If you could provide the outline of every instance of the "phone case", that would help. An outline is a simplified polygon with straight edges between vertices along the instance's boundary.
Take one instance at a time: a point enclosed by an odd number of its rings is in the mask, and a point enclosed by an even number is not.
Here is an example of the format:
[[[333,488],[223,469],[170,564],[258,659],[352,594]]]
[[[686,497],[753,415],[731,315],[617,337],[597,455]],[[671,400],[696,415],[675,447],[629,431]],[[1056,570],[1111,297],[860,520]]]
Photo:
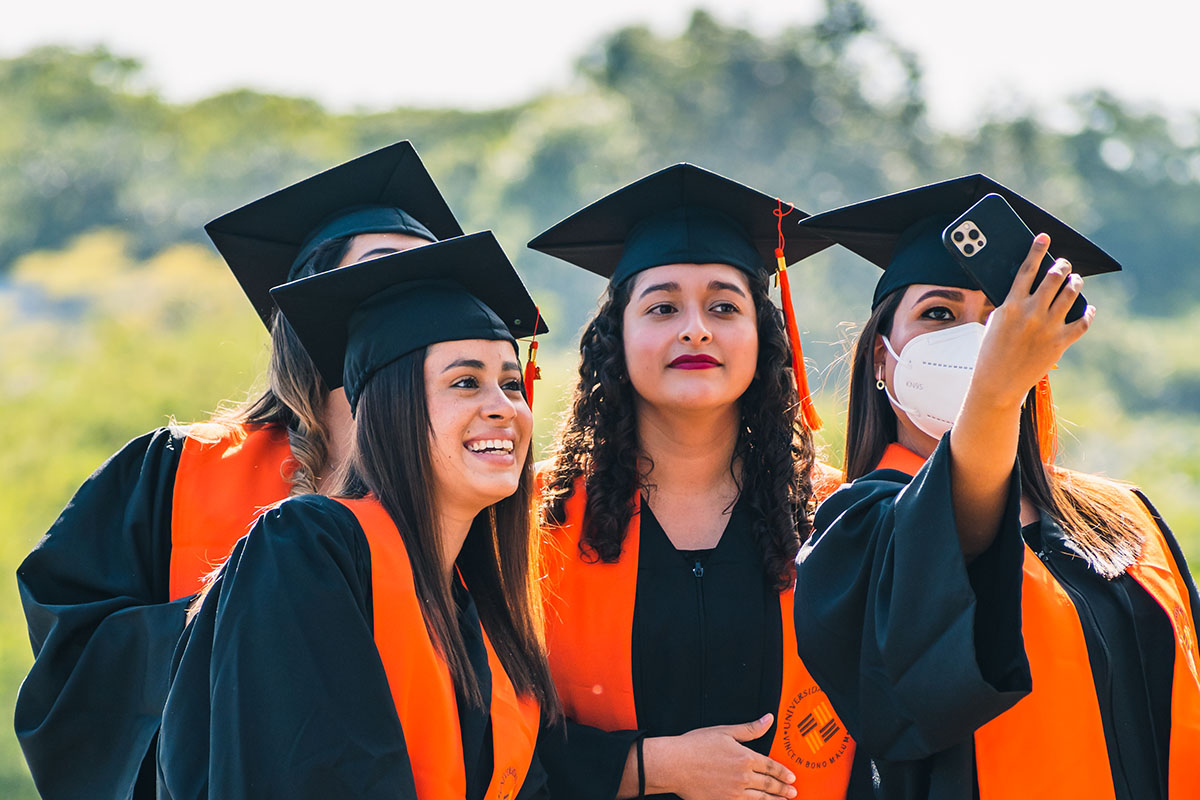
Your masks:
[[[1002,196],[993,193],[985,196],[947,227],[942,236],[945,247],[967,273],[976,281],[992,303],[999,306],[1007,296],[1017,273],[1036,237]],[[1080,318],[1086,309],[1087,301],[1081,294],[1067,313],[1065,321],[1070,322]],[[1035,290],[1055,260],[1047,253],[1043,258],[1033,284]]]

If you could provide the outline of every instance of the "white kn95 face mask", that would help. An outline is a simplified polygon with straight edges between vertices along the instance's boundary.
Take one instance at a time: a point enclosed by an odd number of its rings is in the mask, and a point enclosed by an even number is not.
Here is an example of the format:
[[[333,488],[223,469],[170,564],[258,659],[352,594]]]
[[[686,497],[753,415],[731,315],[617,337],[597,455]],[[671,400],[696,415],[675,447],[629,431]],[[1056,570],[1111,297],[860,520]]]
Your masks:
[[[916,336],[905,345],[900,354],[896,353],[887,337],[883,337],[884,344],[897,363],[893,375],[894,397],[889,390],[886,394],[894,406],[905,412],[915,426],[937,440],[951,427],[961,408],[972,378],[986,327],[978,322],[969,322],[961,325]]]

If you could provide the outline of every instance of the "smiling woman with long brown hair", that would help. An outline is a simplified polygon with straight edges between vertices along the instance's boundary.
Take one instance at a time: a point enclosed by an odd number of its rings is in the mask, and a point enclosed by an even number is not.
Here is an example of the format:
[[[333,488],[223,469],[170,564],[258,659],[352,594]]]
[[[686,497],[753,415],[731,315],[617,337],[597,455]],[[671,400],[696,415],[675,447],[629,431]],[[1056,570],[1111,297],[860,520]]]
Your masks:
[[[1093,243],[1024,198],[978,174],[823,213],[800,224],[844,244],[885,269],[853,357],[846,453],[848,486],[831,496],[816,512],[814,536],[799,555],[795,612],[801,653],[874,766],[878,798],[1184,798],[1200,787],[1200,701],[1195,628],[1200,601],[1175,538],[1143,494],[1126,484],[1054,465],[1055,418],[1045,375],[1092,324],[1095,308],[1066,323],[1086,275],[1120,268]],[[942,246],[941,230],[988,192],[1001,194],[1039,234],[1001,305],[995,306]],[[1060,257],[1034,289],[1039,264],[1051,246]]]
[[[598,201],[540,235],[530,245],[611,278],[606,298],[581,338],[579,382],[554,455],[540,476],[547,555],[547,647],[567,718],[566,735],[546,757],[552,788],[567,797],[611,799],[648,793],[690,798],[769,797],[844,798],[854,760],[854,745],[796,654],[791,629],[792,560],[808,532],[816,487],[830,472],[816,461],[810,425],[813,421],[797,337],[790,344],[783,317],[768,295],[768,280],[780,259],[792,263],[823,247],[810,239],[780,243],[778,214],[804,215],[767,195],[692,165],[680,164],[655,173]]]
[[[200,424],[166,426],[130,441],[86,481],[16,573],[36,659],[16,701],[15,728],[35,782],[43,798],[155,796],[152,748],[165,695],[170,659],[193,594],[264,507],[291,495],[322,490],[352,442],[353,425],[344,395],[327,387],[285,319],[276,316],[268,291],[274,285],[463,233],[411,144],[405,141],[377,150],[285,188],[216,219],[206,228],[272,335],[266,387],[259,396]]]
[[[181,642],[163,721],[159,758],[162,791],[168,797],[258,798],[535,797],[546,792],[535,749],[542,720],[555,716],[557,703],[539,637],[530,518],[532,414],[526,402],[515,337],[532,333],[535,306],[490,232],[454,239],[288,284],[273,294],[329,386],[343,384],[357,425],[348,475],[330,494],[292,498],[264,514],[230,557]]]

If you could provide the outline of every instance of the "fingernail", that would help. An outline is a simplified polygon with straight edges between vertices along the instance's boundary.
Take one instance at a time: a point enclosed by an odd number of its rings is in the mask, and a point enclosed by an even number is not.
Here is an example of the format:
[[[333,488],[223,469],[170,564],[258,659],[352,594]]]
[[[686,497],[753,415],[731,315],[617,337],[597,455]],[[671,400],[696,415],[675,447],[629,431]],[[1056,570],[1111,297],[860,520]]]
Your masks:
[[[1050,237],[1044,233],[1039,233],[1035,238],[1035,243],[1039,245],[1046,245],[1050,242]]]
[[[795,775],[789,771],[786,774],[786,780],[785,782],[789,783],[793,783],[796,779]],[[794,795],[795,790],[790,788]]]

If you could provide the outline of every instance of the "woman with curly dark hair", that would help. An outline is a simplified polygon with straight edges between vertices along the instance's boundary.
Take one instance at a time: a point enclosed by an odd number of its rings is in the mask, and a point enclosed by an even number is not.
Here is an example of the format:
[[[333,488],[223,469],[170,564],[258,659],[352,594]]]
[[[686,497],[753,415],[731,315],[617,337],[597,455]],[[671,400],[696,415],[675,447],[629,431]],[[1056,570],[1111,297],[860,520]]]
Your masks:
[[[342,390],[329,390],[287,321],[276,315],[268,290],[275,285],[463,233],[410,142],[402,141],[352,160],[273,193],[210,222],[206,228],[272,335],[266,389],[256,398],[201,423],[163,427],[132,440],[89,478],[16,573],[36,659],[16,702],[15,727],[35,782],[43,797],[154,797],[152,748],[166,691],[171,654],[183,628],[186,608],[205,577],[228,553],[263,508],[289,496],[322,491],[350,446],[354,425]],[[62,769],[64,753],[70,753],[72,769]]]
[[[797,655],[790,624],[794,556],[808,532],[816,481],[840,481],[816,461],[810,426],[817,423],[803,380],[802,354],[792,352],[783,319],[767,293],[777,244],[780,262],[798,260],[825,246],[810,239],[780,243],[780,214],[800,213],[763,194],[692,165],[680,164],[655,173],[596,202],[537,237],[530,246],[611,278],[606,298],[582,337],[579,382],[553,458],[539,474],[547,565],[547,643],[551,666],[568,720],[565,738],[546,760],[554,791],[568,796],[610,799],[655,794],[692,798],[845,796],[854,746]]]

